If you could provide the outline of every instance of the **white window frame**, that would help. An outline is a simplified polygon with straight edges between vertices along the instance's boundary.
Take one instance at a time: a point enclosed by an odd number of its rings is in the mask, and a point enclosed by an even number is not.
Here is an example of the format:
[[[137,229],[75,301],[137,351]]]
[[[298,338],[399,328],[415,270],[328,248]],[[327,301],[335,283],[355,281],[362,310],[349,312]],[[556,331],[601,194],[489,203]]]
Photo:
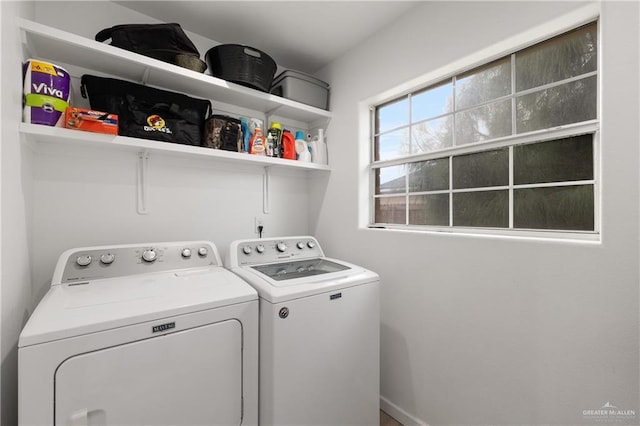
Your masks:
[[[588,74],[597,76],[597,92],[596,119],[522,134],[516,134],[481,142],[447,148],[427,153],[374,162],[375,107],[445,81],[457,75],[513,54],[533,45],[570,31],[583,25],[599,20],[600,10],[599,4],[590,4],[538,27],[522,33],[440,68],[379,95],[360,103],[361,121],[366,119],[368,128],[366,142],[369,149],[365,164],[366,180],[367,214],[360,217],[364,228],[394,230],[408,232],[434,232],[461,235],[487,235],[501,237],[515,237],[586,241],[601,241],[601,201],[600,168],[601,158],[600,129],[602,81],[601,25],[598,25],[598,70]],[[465,154],[505,147],[509,147],[510,183],[502,189],[509,189],[509,226],[513,227],[513,184],[512,153],[514,145],[548,141],[583,134],[593,134],[593,179],[588,181],[557,182],[548,184],[518,185],[517,188],[589,184],[594,184],[594,231],[573,231],[545,229],[527,230],[521,229],[450,226],[427,226],[400,224],[376,224],[374,220],[375,210],[375,199],[381,196],[375,194],[375,169],[397,165]],[[404,193],[387,194],[391,197],[405,196],[408,207],[408,196],[421,193],[409,193],[408,186]],[[448,193],[450,197],[454,192],[468,192],[468,189],[457,191],[450,185],[449,189],[435,192]],[[534,88],[540,90],[557,83]],[[497,190],[497,186],[483,189]],[[508,97],[516,98],[512,92]],[[587,74],[576,78],[586,78]]]

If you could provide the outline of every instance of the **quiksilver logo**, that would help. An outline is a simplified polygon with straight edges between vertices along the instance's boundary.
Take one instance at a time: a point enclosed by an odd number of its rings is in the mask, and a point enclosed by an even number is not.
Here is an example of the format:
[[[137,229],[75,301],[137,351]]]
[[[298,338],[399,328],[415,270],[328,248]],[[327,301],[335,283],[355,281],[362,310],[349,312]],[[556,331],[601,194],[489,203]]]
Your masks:
[[[155,326],[152,327],[152,333],[156,333],[165,331],[171,329],[175,328],[175,322],[170,322],[172,323],[167,323]]]

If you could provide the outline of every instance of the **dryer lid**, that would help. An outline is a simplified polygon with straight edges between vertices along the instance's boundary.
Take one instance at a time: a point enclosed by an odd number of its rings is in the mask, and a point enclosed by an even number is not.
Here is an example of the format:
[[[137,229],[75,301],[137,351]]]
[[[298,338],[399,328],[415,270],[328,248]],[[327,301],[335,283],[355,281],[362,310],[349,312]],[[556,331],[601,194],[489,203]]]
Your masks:
[[[232,273],[219,266],[188,269],[74,283],[55,285],[51,287],[34,312],[20,335],[19,347],[27,346],[96,332],[141,322],[225,306],[257,299],[257,292],[250,286]]]

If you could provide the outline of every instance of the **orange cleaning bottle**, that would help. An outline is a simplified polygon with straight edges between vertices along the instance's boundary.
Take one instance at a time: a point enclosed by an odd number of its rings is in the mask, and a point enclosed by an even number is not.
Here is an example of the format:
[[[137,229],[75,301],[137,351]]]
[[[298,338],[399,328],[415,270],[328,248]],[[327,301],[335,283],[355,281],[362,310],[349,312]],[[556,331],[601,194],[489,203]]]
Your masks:
[[[255,133],[250,142],[250,154],[261,155],[266,155],[265,148],[265,143],[261,128],[256,128]]]

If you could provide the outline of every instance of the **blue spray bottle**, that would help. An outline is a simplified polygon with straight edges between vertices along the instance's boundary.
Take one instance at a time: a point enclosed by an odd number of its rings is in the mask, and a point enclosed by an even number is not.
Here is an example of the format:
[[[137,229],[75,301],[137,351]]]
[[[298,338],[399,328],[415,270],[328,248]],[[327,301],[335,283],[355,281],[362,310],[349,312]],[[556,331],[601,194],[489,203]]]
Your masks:
[[[241,128],[243,136],[243,144],[244,152],[249,153],[250,151],[250,144],[251,132],[250,130],[248,118],[244,117],[240,117],[241,124]]]

